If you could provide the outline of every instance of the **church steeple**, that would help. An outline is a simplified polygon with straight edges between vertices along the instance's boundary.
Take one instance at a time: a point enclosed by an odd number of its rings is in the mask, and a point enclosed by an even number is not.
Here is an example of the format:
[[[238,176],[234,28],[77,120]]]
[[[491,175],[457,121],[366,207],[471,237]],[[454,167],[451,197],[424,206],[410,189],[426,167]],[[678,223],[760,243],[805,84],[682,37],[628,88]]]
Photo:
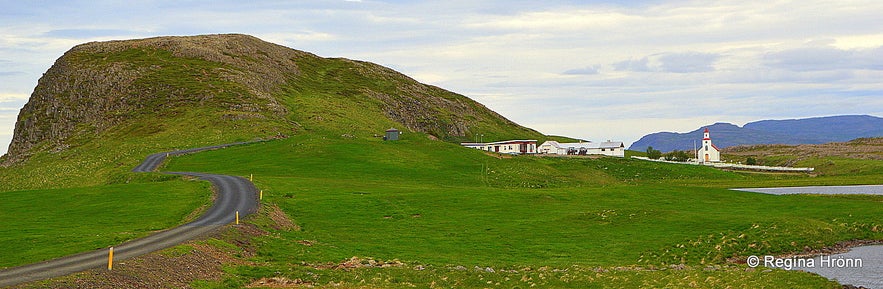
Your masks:
[[[712,143],[710,136],[709,130],[706,126],[703,135],[702,145],[697,152],[697,158],[700,162],[704,163],[711,162],[720,162],[720,150],[714,145]]]

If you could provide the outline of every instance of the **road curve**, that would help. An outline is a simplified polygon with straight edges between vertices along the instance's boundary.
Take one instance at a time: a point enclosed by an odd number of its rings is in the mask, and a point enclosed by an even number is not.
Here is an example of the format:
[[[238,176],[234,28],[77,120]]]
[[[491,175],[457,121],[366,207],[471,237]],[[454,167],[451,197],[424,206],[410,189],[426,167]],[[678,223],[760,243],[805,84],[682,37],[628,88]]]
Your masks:
[[[196,238],[235,221],[235,211],[239,212],[241,218],[257,211],[258,204],[256,187],[247,179],[236,176],[191,172],[165,172],[171,174],[191,176],[211,182],[216,192],[216,197],[212,206],[198,218],[192,222],[145,237],[114,246],[114,261],[124,260],[177,245]],[[68,256],[51,260],[7,269],[0,271],[0,288],[27,282],[62,276],[94,268],[107,267],[108,249],[103,249]],[[236,143],[223,145],[151,154],[140,164],[131,171],[135,172],[153,172],[162,164],[166,157],[222,148],[244,143]]]

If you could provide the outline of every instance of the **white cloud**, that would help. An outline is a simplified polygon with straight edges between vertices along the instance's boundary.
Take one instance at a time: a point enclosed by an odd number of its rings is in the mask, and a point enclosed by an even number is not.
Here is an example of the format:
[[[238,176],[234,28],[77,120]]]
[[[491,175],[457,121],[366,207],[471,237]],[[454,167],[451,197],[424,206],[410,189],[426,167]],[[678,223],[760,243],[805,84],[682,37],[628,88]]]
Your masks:
[[[651,71],[649,64],[649,58],[645,57],[638,59],[630,59],[617,62],[612,65],[617,70],[623,71],[644,72]]]
[[[715,61],[721,57],[719,55],[708,53],[692,52],[684,52],[680,53],[662,53],[644,57],[640,59],[631,59],[613,63],[615,69],[624,71],[647,72],[653,71],[658,72],[686,73],[703,72],[709,72],[714,70]]]
[[[0,155],[5,154],[12,139],[17,111],[7,111],[4,109],[0,109]]]
[[[586,67],[571,69],[564,71],[563,74],[574,75],[592,75],[599,74],[599,70],[597,67],[591,66],[586,66]]]
[[[691,130],[708,123],[839,114],[879,114],[883,109],[883,67],[883,21],[883,1],[862,0],[826,1],[636,1],[555,1],[533,2],[499,1],[386,2],[366,1],[281,1],[143,2],[64,5],[36,8],[29,4],[11,5],[0,21],[0,83],[18,99],[25,99],[39,77],[57,57],[72,46],[86,41],[166,35],[183,35],[232,32],[252,34],[266,40],[324,56],[369,60],[401,71],[419,80],[470,96],[515,121],[548,132],[596,139],[619,138],[627,142],[659,130]]]
[[[10,144],[13,137],[9,134],[0,134],[0,156],[5,155],[8,150],[8,144]]]
[[[765,64],[772,67],[796,71],[843,70],[841,69],[861,70],[865,69],[874,70],[883,70],[883,46],[863,49],[850,49],[846,50],[840,49],[830,46],[810,46],[801,48],[787,50],[770,53],[765,56]]]
[[[334,41],[339,37],[329,33],[313,31],[302,31],[300,32],[267,33],[257,35],[263,40],[279,44],[290,43],[314,42],[327,41]]]
[[[8,102],[26,100],[29,98],[29,95],[24,94],[10,93],[0,93],[0,103],[4,102]]]
[[[714,70],[713,64],[720,56],[715,54],[694,52],[688,52],[684,53],[668,53],[659,56],[660,68],[662,71],[678,73],[709,72]]]
[[[848,50],[849,49],[875,48],[883,46],[883,34],[871,34],[867,35],[848,35],[837,37],[831,45],[840,49]]]
[[[137,31],[114,29],[106,29],[100,28],[96,29],[82,28],[75,28],[73,29],[60,29],[48,31],[42,34],[42,37],[49,38],[73,39],[114,37],[136,35],[145,33],[142,31]]]
[[[530,11],[513,15],[504,15],[496,17],[487,17],[487,15],[476,16],[468,21],[468,27],[483,29],[497,29],[515,31],[573,31],[608,29],[632,22],[640,21],[642,16],[625,14],[614,10],[582,10],[560,9],[562,10],[538,11]]]

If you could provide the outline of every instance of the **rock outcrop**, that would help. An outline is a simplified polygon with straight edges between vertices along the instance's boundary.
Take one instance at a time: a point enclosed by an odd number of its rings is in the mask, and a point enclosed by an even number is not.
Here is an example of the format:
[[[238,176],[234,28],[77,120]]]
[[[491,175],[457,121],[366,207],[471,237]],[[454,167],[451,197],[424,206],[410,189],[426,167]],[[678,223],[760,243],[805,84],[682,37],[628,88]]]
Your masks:
[[[153,117],[172,115],[193,107],[210,107],[223,111],[225,115],[242,114],[253,117],[284,117],[288,111],[270,95],[298,72],[295,60],[300,57],[316,57],[306,53],[271,44],[247,35],[210,35],[187,37],[164,37],[125,41],[93,42],[76,46],[67,52],[42,76],[29,101],[20,111],[13,139],[9,147],[7,163],[17,162],[38,151],[60,151],[69,147],[73,138],[90,138],[122,123],[146,116]]]

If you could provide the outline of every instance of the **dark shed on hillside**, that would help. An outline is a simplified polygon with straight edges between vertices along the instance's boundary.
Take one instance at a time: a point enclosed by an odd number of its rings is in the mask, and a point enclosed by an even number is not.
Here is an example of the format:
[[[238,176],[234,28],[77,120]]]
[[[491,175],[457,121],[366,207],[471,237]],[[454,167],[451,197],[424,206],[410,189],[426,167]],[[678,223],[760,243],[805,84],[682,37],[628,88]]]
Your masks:
[[[399,137],[401,133],[400,131],[394,128],[391,128],[385,131],[384,141],[385,140],[390,141],[394,141],[399,140]]]

